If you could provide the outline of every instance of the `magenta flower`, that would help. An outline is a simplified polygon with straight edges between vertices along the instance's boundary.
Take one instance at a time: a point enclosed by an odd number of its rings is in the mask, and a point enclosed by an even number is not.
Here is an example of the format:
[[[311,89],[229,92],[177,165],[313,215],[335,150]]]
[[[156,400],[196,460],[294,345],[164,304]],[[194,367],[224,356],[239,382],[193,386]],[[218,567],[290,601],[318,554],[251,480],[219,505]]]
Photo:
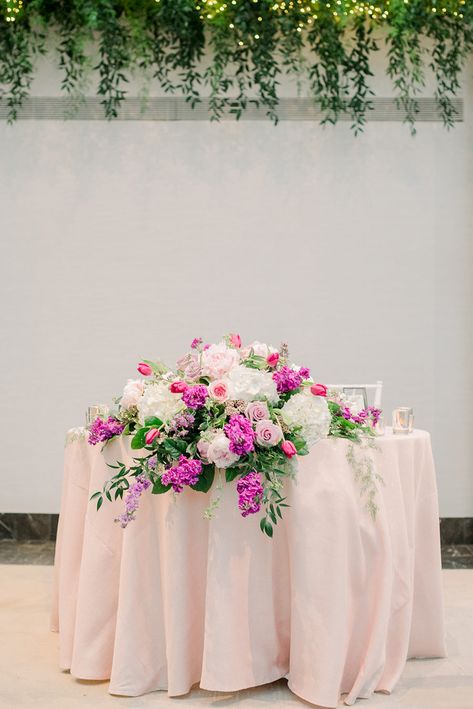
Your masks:
[[[206,400],[208,396],[208,391],[206,385],[195,385],[187,388],[183,393],[182,398],[184,402],[188,408],[195,409],[202,408],[205,404]]]
[[[194,338],[191,343],[191,347],[192,349],[196,349],[201,345],[203,341],[201,337],[197,337],[199,338]]]
[[[261,475],[254,471],[239,479],[237,486],[237,491],[239,495],[238,505],[243,517],[257,513],[260,509],[263,496],[263,487],[261,481]]]
[[[96,418],[89,429],[88,442],[91,445],[95,445],[100,442],[104,442],[122,433],[125,427],[118,419],[110,416],[106,421],[99,417]]]
[[[224,427],[224,431],[227,437],[230,441],[229,448],[232,452],[240,456],[244,455],[254,450],[255,433],[249,420],[243,415],[237,414],[230,417],[229,421]]]
[[[284,365],[280,370],[274,372],[272,377],[276,384],[278,393],[285,393],[298,388],[302,382],[302,377],[300,373]]]
[[[369,422],[369,419],[371,419],[374,427],[376,426],[379,420],[381,414],[381,410],[371,406],[361,410],[356,414],[352,413],[349,407],[342,407],[341,412],[342,416],[346,419],[358,424],[365,425]]]
[[[181,454],[178,465],[167,468],[160,478],[163,485],[171,485],[176,494],[182,492],[184,486],[191,486],[196,484],[202,471],[202,464],[200,460],[196,459],[190,459]]]

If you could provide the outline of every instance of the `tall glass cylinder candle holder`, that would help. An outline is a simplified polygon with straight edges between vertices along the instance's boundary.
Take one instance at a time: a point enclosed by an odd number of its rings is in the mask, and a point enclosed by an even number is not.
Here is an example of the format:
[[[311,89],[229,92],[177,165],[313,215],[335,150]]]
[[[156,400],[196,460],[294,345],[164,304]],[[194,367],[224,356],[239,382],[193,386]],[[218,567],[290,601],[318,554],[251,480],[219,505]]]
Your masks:
[[[392,417],[392,428],[394,434],[402,434],[406,435],[413,432],[414,417],[413,410],[411,407],[399,407],[394,409]]]
[[[108,418],[110,410],[108,406],[103,404],[97,404],[88,407],[86,414],[86,427],[89,428],[95,420],[95,419],[99,417],[103,419]]]

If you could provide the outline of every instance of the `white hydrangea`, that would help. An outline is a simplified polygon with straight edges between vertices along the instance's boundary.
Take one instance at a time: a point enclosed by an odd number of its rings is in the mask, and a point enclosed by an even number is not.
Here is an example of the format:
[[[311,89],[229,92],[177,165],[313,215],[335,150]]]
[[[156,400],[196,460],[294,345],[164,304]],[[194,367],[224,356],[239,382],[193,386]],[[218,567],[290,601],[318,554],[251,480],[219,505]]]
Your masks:
[[[236,399],[240,399],[246,401],[262,400],[266,399],[271,403],[277,402],[279,398],[275,382],[273,381],[271,373],[261,371],[257,369],[249,368],[243,365],[239,365],[231,370],[228,375],[232,390],[232,396]]]
[[[146,387],[143,395],[138,403],[138,411],[140,423],[144,424],[146,417],[155,416],[162,420],[164,423],[168,423],[178,412],[186,407],[180,395],[171,393],[169,386],[169,382],[162,381],[157,383],[151,384]]]
[[[281,410],[281,414],[284,421],[291,428],[297,426],[301,426],[301,434],[310,446],[318,440],[328,435],[331,417],[325,397],[316,396],[306,393],[298,393],[293,396],[286,402]]]

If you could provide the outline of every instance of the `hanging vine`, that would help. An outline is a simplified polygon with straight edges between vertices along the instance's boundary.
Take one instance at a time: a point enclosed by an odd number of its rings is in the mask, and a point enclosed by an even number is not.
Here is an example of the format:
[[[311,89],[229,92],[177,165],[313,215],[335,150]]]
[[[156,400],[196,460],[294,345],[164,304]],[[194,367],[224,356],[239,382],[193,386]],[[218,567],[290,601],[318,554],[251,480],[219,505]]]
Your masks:
[[[206,97],[211,119],[218,120],[228,111],[238,119],[251,104],[262,108],[273,122],[277,123],[280,84],[285,75],[294,78],[323,110],[323,123],[336,123],[341,116],[350,117],[355,134],[362,130],[373,104],[371,58],[384,41],[387,46],[387,73],[392,81],[398,105],[414,133],[419,97],[428,74],[433,75],[438,111],[447,127],[453,126],[456,114],[453,100],[460,86],[460,74],[473,48],[473,0],[0,0],[0,100],[6,105],[9,121],[14,121],[30,91],[38,55],[54,49],[62,76],[61,87],[72,107],[84,97],[89,85],[95,85],[107,119],[117,118],[127,95],[129,76],[138,74],[158,82],[166,93],[182,95],[193,108]]]

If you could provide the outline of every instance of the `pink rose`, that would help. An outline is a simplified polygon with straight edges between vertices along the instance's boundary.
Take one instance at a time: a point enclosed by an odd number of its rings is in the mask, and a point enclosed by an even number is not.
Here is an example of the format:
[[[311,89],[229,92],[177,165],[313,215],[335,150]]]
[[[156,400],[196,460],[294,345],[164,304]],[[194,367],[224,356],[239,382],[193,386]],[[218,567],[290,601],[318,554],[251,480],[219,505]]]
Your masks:
[[[296,448],[293,443],[285,439],[281,445],[281,448],[284,453],[288,458],[292,458],[293,456],[297,454],[297,452]]]
[[[208,447],[209,449],[210,441],[200,438],[197,444],[197,450],[201,458],[205,460],[207,459]]]
[[[147,433],[145,437],[145,443],[148,445],[152,443],[160,434],[160,431],[156,428],[151,428]]]
[[[230,343],[236,348],[238,349],[241,347],[242,341],[241,343],[241,338],[239,334],[231,333],[229,336]]]
[[[263,447],[271,447],[277,444],[281,439],[283,434],[280,427],[269,420],[261,420],[255,425],[256,440],[259,445]]]
[[[172,393],[183,393],[188,387],[187,383],[181,380],[176,381],[172,382],[169,388]]]
[[[249,403],[246,408],[245,413],[252,423],[256,423],[257,422],[265,419],[269,419],[269,412],[267,406],[264,402],[255,401]]]
[[[229,388],[227,383],[223,380],[217,380],[210,383],[208,388],[210,396],[214,399],[219,402],[223,402],[229,399]]]
[[[137,367],[137,370],[144,376],[148,376],[152,374],[152,369],[149,365],[144,362],[140,362]]]
[[[325,397],[327,396],[327,388],[326,386],[322,384],[317,383],[310,387],[310,389],[312,394],[316,396],[320,396]]]
[[[269,367],[274,368],[277,364],[279,360],[279,355],[278,351],[273,353],[269,354],[266,360]]]

